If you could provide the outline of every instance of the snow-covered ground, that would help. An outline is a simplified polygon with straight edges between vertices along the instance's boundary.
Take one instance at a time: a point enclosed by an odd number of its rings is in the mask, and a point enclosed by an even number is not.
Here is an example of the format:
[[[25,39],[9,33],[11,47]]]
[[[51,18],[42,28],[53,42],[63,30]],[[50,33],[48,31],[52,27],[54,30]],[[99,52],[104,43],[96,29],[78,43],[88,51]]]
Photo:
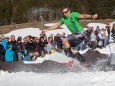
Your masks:
[[[115,71],[111,71],[105,72],[101,71],[93,72],[83,72],[75,73],[71,72],[65,73],[34,73],[32,72],[28,73],[21,71],[23,72],[13,73],[9,73],[2,71],[0,73],[0,86],[114,86],[115,84]],[[26,28],[18,30],[17,30],[9,32],[10,33],[5,34],[6,36],[15,35],[16,37],[20,36],[24,37],[28,35],[37,36],[39,37],[39,35],[41,31],[37,28]],[[65,32],[66,34],[70,34],[70,33],[65,25],[61,26],[62,27],[65,29],[60,29],[49,31],[45,34],[48,36],[51,34],[55,34]],[[110,48],[112,53],[115,53],[115,44],[111,44],[110,47],[108,45],[107,47],[102,49],[97,49],[102,53],[110,54]],[[58,57],[59,54],[57,53],[55,54],[51,54],[53,55],[49,56],[55,60],[57,59],[52,57]],[[94,24],[89,24],[89,25],[94,27],[94,29],[97,25],[97,24],[93,23]],[[98,22],[98,27],[99,26],[103,25],[99,23]],[[81,51],[81,53],[83,53],[87,51],[86,49],[85,51]],[[50,26],[53,24],[46,24]]]
[[[17,73],[11,73],[11,74],[4,72],[1,73],[0,78],[0,86],[114,86],[115,84],[115,72],[113,71],[109,71],[111,72],[90,72],[74,73],[71,72],[62,74],[57,74],[53,73],[55,74],[49,73],[44,74],[32,73],[33,72],[27,73],[23,72]]]
[[[12,31],[6,34],[5,35],[5,36],[9,36],[10,38],[11,35],[15,35],[17,39],[18,36],[25,37],[29,35],[39,37],[41,33],[41,29],[40,31],[39,28],[35,28],[29,27],[31,28],[26,28]],[[46,35],[49,36],[52,34],[56,35],[57,33],[61,33],[61,35],[64,31],[66,34],[66,35],[71,33],[70,32],[67,28],[66,30],[66,26],[64,25],[60,26],[65,29],[60,29],[52,30],[47,32]],[[50,26],[49,25],[51,26],[51,24],[48,25],[47,23],[46,25]]]

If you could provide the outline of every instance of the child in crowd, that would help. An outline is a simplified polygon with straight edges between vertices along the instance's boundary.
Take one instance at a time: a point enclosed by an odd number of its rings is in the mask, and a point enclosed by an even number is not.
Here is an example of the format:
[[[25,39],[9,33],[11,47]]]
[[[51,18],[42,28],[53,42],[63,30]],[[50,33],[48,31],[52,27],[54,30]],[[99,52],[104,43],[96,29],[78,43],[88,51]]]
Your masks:
[[[29,52],[28,55],[23,58],[24,61],[32,61],[32,60],[34,57],[34,52]]]
[[[13,52],[12,47],[13,47],[11,43],[10,45],[9,43],[8,48],[6,51],[5,56],[5,60],[6,62],[10,62],[13,61],[14,57],[14,50]]]
[[[35,61],[38,57],[39,59],[39,53],[36,51],[34,54],[34,58],[33,56],[32,61]]]

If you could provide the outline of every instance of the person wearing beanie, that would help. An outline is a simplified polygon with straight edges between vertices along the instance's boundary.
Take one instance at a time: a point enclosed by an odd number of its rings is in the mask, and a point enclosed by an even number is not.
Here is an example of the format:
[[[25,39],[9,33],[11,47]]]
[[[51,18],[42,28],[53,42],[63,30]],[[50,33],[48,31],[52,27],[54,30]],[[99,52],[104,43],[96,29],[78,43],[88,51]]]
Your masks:
[[[11,43],[10,45],[9,43],[8,48],[6,51],[5,56],[5,61],[8,62],[12,62],[14,58],[14,50],[13,52],[12,47],[13,47]]]

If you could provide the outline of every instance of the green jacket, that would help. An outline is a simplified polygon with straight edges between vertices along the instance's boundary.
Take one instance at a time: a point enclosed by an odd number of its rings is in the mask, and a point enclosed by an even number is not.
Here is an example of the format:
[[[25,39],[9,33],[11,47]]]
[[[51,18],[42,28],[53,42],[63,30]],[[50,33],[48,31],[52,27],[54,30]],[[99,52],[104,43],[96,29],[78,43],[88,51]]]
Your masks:
[[[72,34],[73,33],[78,32],[82,32],[83,30],[83,28],[80,23],[78,17],[79,17],[79,13],[77,12],[71,12],[69,17],[67,17],[63,16],[60,20],[60,24],[63,25],[61,24],[65,24]]]

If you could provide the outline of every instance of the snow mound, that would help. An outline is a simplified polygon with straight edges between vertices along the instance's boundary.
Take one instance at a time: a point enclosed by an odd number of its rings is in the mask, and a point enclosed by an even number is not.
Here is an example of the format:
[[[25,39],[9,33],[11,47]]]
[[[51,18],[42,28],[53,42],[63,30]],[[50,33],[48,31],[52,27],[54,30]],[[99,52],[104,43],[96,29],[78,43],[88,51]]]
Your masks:
[[[16,38],[20,36],[23,38],[29,35],[33,36],[38,37],[40,36],[41,30],[38,29],[40,28],[22,28],[24,29],[20,29],[12,31],[6,34],[5,35],[5,36],[9,36],[10,38],[11,35],[15,35]]]
[[[48,54],[44,57],[41,58],[40,56],[36,61],[24,61],[25,64],[34,64],[41,63],[47,60],[56,61],[54,62],[63,63],[67,63],[71,61],[73,61],[73,59],[69,57],[68,57],[65,55],[61,53],[55,52],[56,53]]]

